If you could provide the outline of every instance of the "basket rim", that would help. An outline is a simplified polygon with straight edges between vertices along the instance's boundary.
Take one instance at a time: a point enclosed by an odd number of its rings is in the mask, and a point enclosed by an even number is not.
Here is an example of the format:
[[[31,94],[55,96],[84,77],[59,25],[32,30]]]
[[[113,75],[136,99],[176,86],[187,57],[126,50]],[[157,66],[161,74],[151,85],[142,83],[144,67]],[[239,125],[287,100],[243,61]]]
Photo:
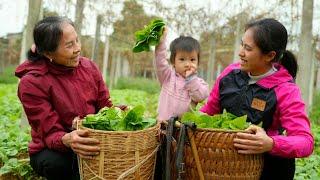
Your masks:
[[[89,130],[90,132],[94,132],[108,134],[134,134],[143,132],[148,131],[155,129],[160,128],[160,123],[157,123],[153,126],[146,129],[139,130],[133,131],[115,131],[99,130],[86,127],[83,126],[81,120],[79,123],[79,127],[83,128],[81,129]]]
[[[232,130],[224,129],[210,128],[197,128],[194,130],[199,131],[207,131],[216,132],[220,132],[235,133],[239,133],[237,132],[246,133],[250,133],[250,132],[243,130]]]

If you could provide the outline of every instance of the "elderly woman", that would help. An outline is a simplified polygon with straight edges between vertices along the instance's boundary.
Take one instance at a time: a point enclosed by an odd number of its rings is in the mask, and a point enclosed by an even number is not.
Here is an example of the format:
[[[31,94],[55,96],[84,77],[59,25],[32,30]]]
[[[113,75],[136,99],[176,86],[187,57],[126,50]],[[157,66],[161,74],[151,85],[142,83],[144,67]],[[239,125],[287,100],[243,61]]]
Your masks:
[[[28,53],[28,58],[24,63],[17,67],[15,74],[20,80],[18,91],[18,95],[27,116],[31,129],[32,140],[29,145],[30,163],[33,169],[40,175],[49,179],[79,179],[78,167],[75,153],[84,158],[91,158],[99,153],[98,140],[87,137],[89,132],[82,130],[73,130],[72,126],[73,120],[77,117],[83,117],[89,114],[95,113],[104,106],[111,107],[112,103],[110,99],[109,92],[97,67],[91,60],[80,56],[81,45],[73,24],[69,19],[61,17],[48,17],[36,23],[33,33],[35,46],[32,47]]]

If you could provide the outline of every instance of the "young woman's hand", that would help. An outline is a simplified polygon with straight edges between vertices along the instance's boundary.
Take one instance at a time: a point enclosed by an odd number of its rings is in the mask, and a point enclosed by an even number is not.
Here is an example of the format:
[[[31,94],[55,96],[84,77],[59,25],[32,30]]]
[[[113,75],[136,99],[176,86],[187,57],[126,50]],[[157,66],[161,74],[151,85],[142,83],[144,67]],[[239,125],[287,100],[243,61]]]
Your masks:
[[[76,153],[81,157],[84,158],[88,159],[92,159],[97,155],[98,155],[100,150],[99,145],[98,147],[99,142],[97,139],[91,138],[88,137],[89,133],[87,130],[75,130],[71,132],[66,134],[62,137],[62,142],[63,142],[65,146],[69,147]]]
[[[234,146],[238,149],[238,153],[245,154],[257,154],[267,152],[273,149],[273,139],[267,135],[265,131],[260,127],[255,125],[251,125],[250,127],[245,130],[249,132],[252,134],[246,133],[237,133],[237,135],[235,139],[234,140]]]

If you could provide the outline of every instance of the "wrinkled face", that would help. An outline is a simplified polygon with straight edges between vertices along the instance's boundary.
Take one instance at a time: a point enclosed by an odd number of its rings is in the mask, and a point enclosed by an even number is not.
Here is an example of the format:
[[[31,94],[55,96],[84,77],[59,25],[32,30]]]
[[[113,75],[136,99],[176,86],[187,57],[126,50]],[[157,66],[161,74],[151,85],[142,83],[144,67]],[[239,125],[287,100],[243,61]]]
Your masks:
[[[67,23],[63,23],[61,26],[62,30],[63,30],[63,34],[60,41],[56,51],[52,53],[48,53],[47,55],[54,63],[68,67],[77,67],[79,63],[79,57],[81,49],[81,45],[78,39],[77,33],[76,32],[73,26]]]
[[[274,56],[274,51],[268,54],[263,54],[260,49],[255,43],[254,38],[254,32],[252,28],[248,28],[242,38],[241,44],[239,52],[239,56],[241,60],[240,62],[241,66],[241,70],[242,70],[256,76],[261,75],[265,73],[272,67],[272,63],[271,62]]]
[[[190,52],[186,51],[177,51],[175,56],[174,63],[173,65],[177,73],[179,73],[181,76],[186,77],[186,71],[190,70],[193,66],[195,69],[196,70],[198,66],[198,52],[194,50]]]

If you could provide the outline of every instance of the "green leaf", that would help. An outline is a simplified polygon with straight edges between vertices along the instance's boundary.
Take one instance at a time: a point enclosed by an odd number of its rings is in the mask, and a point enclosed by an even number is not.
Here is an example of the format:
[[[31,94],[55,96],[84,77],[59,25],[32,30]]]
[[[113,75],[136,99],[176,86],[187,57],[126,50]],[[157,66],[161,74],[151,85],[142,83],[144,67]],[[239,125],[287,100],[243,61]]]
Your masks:
[[[130,110],[129,111],[124,119],[126,129],[131,130],[138,130],[143,128],[143,122],[142,124],[143,119],[143,115],[145,110],[143,106],[141,105],[139,105]]]
[[[143,125],[143,129],[146,129],[154,126],[156,123],[157,122],[155,118],[143,118],[143,122],[142,120]]]
[[[239,117],[227,112],[225,109],[222,114],[218,114],[211,116],[202,113],[198,111],[187,112],[182,115],[181,120],[183,122],[192,122],[196,123],[197,127],[200,128],[206,128],[225,129],[238,130],[242,130],[247,129],[248,125],[246,121],[247,120],[247,116],[246,115]]]
[[[155,19],[150,22],[149,25],[145,26],[144,29],[135,32],[136,43],[132,50],[136,53],[139,52],[146,51],[150,51],[150,46],[155,46],[159,44],[163,31],[165,24],[162,19]]]

